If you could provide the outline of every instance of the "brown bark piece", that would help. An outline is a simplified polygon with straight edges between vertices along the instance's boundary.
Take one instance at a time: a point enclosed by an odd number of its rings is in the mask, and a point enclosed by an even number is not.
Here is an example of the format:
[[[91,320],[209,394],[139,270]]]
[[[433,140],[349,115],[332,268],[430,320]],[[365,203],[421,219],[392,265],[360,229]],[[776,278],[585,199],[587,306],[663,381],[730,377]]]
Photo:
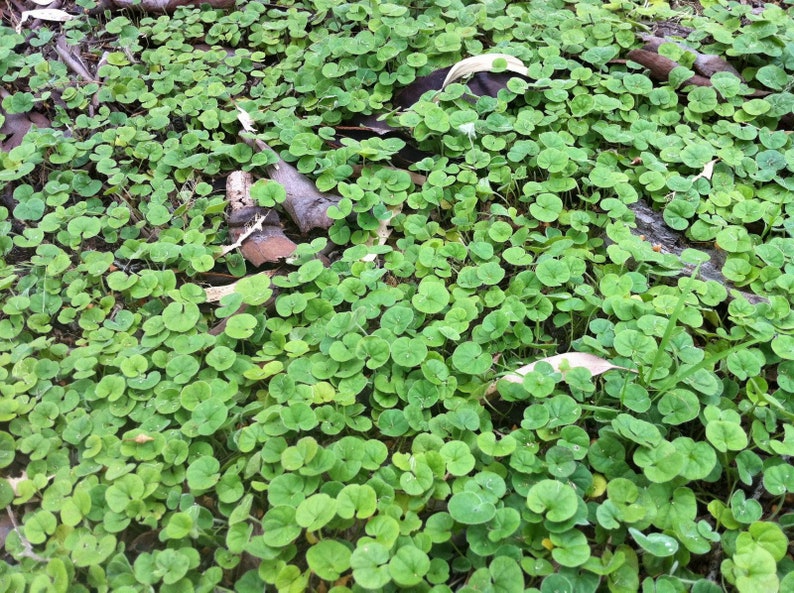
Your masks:
[[[257,267],[269,262],[276,262],[291,255],[298,246],[283,233],[277,213],[271,209],[266,209],[255,205],[250,195],[252,180],[250,173],[236,170],[227,177],[227,196],[231,209],[228,218],[230,237],[234,242],[231,248],[239,247],[244,258]],[[232,249],[226,248],[224,254]]]
[[[335,221],[328,216],[327,211],[330,206],[337,205],[341,199],[337,196],[323,193],[318,190],[313,182],[279,157],[279,163],[266,167],[269,177],[283,186],[286,191],[286,197],[282,205],[303,234],[314,228],[328,229]]]
[[[729,72],[738,78],[742,79],[741,75],[736,68],[719,56],[711,54],[705,54],[688,46],[668,38],[648,35],[643,35],[642,38],[646,43],[643,49],[657,54],[660,46],[665,43],[674,43],[683,49],[693,54],[696,58],[692,68],[697,74],[709,78],[719,72]]]
[[[341,197],[331,194],[327,194],[319,191],[311,180],[302,174],[294,167],[285,161],[266,143],[262,140],[254,137],[241,135],[243,141],[260,151],[268,150],[277,155],[278,162],[265,168],[269,177],[284,187],[287,195],[282,205],[303,234],[315,228],[328,229],[334,222],[327,214],[328,207],[339,204]],[[238,106],[238,119],[242,125],[245,132],[256,133],[249,114]]]
[[[644,66],[648,69],[652,78],[662,81],[667,81],[670,73],[673,69],[679,66],[677,62],[659,54],[642,49],[636,49],[628,52],[627,58]],[[710,79],[700,75],[695,74],[685,82],[685,83],[700,86],[712,86]]]

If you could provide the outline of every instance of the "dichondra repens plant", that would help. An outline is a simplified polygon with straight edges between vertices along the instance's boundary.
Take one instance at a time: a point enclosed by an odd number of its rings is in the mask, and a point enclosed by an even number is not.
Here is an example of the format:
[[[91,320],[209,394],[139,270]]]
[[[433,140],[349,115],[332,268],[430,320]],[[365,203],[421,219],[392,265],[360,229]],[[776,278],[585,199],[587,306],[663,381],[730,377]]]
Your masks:
[[[0,149],[0,591],[233,592],[623,592],[766,593],[793,589],[794,405],[794,197],[791,123],[794,28],[790,7],[711,1],[671,8],[666,3],[436,0],[417,3],[324,0],[171,7],[165,14],[101,7],[82,0],[61,5],[67,19],[7,17],[0,35]],[[242,242],[258,219],[235,215],[225,193],[228,176],[245,179],[244,205],[289,248],[255,262]],[[290,207],[296,178],[324,197],[324,225],[302,225]],[[485,74],[444,81],[467,58],[490,55]]]

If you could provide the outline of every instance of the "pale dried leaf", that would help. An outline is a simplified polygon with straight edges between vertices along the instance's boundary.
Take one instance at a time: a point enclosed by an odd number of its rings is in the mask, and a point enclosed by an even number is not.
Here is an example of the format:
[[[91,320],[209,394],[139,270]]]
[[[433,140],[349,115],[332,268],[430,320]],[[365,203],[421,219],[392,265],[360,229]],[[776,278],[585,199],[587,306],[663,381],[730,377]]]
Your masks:
[[[226,185],[226,194],[227,200],[233,210],[256,206],[250,195],[250,190],[253,180],[251,173],[240,170],[230,172],[227,178]]]
[[[34,9],[36,10],[24,11],[22,12],[20,20],[15,29],[17,33],[20,33],[22,29],[22,25],[28,20],[38,19],[42,20],[60,22],[65,22],[77,18],[77,15],[73,15],[58,9]]]
[[[402,206],[400,205],[390,211],[390,216],[386,219],[381,220],[377,229],[376,228],[377,245],[385,245],[391,233],[391,229],[389,225],[392,219],[402,211]],[[370,253],[361,258],[361,261],[367,262],[376,260],[377,254],[374,253]],[[372,238],[366,243],[371,246],[375,244]]]
[[[442,89],[448,85],[466,76],[480,72],[488,71],[492,71],[494,67],[494,61],[500,58],[506,60],[507,64],[506,70],[524,76],[528,76],[528,70],[522,61],[515,57],[510,55],[498,53],[470,57],[464,59],[452,66],[447,75],[442,85]]]
[[[513,373],[504,377],[504,379],[515,382],[522,382],[523,376],[533,371],[535,367],[538,363],[543,362],[550,364],[555,371],[559,371],[564,368],[566,370],[573,368],[587,368],[593,376],[601,374],[611,369],[632,370],[625,367],[615,365],[604,359],[589,353],[571,352],[550,356],[528,364],[518,369]]]
[[[152,437],[146,434],[142,433],[135,437],[131,439],[131,440],[137,444],[144,444],[156,440]]]
[[[227,285],[206,287],[204,289],[206,297],[206,302],[211,303],[217,303],[224,297],[235,292],[237,282],[235,282]],[[269,278],[275,274],[275,270],[269,270],[260,274]]]
[[[22,482],[28,479],[27,473],[23,470],[20,476],[16,477],[12,477],[6,478],[6,480],[11,488],[15,496],[18,496],[18,485]]]
[[[543,358],[528,364],[501,378],[506,381],[516,383],[522,383],[525,375],[533,371],[538,363],[543,362],[550,364],[555,371],[564,372],[573,368],[587,368],[593,376],[615,369],[637,372],[631,369],[613,364],[604,359],[589,353],[570,352]],[[495,383],[488,388],[486,394],[490,395],[496,391]]]
[[[256,133],[257,131],[255,127],[254,122],[249,113],[244,110],[239,106],[237,106],[238,113],[237,118],[240,123],[245,131],[251,133]]]
[[[713,173],[714,166],[718,161],[720,159],[713,159],[705,165],[702,172],[695,176],[692,180],[693,182],[701,178],[704,178],[708,180],[711,180]]]

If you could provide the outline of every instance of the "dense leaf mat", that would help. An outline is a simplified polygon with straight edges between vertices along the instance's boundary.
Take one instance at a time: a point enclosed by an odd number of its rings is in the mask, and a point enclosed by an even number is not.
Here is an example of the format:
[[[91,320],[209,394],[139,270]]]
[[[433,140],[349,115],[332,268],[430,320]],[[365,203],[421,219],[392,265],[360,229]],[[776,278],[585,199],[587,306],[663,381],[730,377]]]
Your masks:
[[[4,11],[0,42],[2,93],[0,247],[0,509],[0,592],[418,591],[741,593],[793,591],[794,406],[794,148],[791,131],[794,29],[791,7],[715,1],[673,9],[661,2],[449,0],[238,2],[237,8],[181,7],[166,15],[95,8],[82,0],[60,8],[77,17],[65,22],[26,18]],[[282,211],[283,232],[299,247],[289,258],[258,271],[232,248],[224,180],[236,169],[252,173],[251,199]],[[396,94],[420,77],[484,52],[515,55],[528,69],[493,96],[471,97],[463,79],[395,110]],[[321,190],[340,198],[326,210],[332,226],[302,234],[280,207],[287,189],[266,178],[279,159],[268,145]],[[681,241],[677,248],[632,233],[640,204],[644,215]],[[704,77],[692,69],[699,54],[719,56],[736,68]],[[351,137],[342,131],[380,118],[394,134]],[[660,27],[673,39],[637,53],[651,68],[630,59]],[[717,254],[718,277],[701,274],[706,253]],[[396,156],[407,149],[423,156],[407,171]]]

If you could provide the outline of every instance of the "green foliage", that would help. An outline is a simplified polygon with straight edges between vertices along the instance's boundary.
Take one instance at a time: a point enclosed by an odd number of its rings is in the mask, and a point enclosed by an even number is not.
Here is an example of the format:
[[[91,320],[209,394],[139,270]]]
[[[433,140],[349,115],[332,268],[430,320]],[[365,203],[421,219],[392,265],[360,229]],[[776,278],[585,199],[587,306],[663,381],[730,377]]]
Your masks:
[[[793,110],[794,28],[790,9],[704,1],[701,15],[673,13],[664,3],[443,1],[409,4],[319,0],[283,5],[248,2],[229,10],[185,6],[168,15],[99,13],[39,27],[25,37],[4,28],[0,46],[6,117],[46,108],[53,125],[29,131],[21,145],[0,155],[0,178],[10,199],[0,210],[0,501],[20,525],[4,537],[0,591],[483,591],[610,591],[775,592],[793,588],[790,497],[794,491],[794,323],[792,318],[794,146],[779,120]],[[238,254],[220,255],[229,242],[221,180],[234,169],[261,175],[276,157],[241,142],[238,108],[249,113],[258,135],[325,191],[340,195],[328,236],[297,237],[299,249],[272,279],[252,273]],[[695,30],[688,42],[732,60],[747,83],[726,72],[713,75],[713,88],[686,85],[693,56],[673,43],[661,48],[680,63],[667,84],[655,82],[639,67],[614,61],[636,46],[644,22],[676,17]],[[395,95],[416,79],[468,56],[491,52],[515,54],[530,70],[494,96],[470,100],[463,80],[393,113]],[[718,244],[722,282],[699,275],[707,257],[691,249],[677,257],[631,233],[640,199],[691,244]],[[47,50],[57,29],[97,62],[108,48],[95,82],[79,81]],[[496,380],[529,362],[571,350],[595,354],[618,366],[602,374],[539,362],[517,382]],[[338,139],[333,127],[359,116],[384,116],[405,138]],[[411,167],[428,179],[421,185],[388,164],[411,141],[431,156]],[[251,188],[258,205],[280,209],[287,195],[281,185],[260,178]],[[219,303],[209,303],[204,289],[225,276],[240,281]],[[393,214],[391,240],[375,248],[380,225]],[[705,579],[704,567],[718,567],[719,584]]]

